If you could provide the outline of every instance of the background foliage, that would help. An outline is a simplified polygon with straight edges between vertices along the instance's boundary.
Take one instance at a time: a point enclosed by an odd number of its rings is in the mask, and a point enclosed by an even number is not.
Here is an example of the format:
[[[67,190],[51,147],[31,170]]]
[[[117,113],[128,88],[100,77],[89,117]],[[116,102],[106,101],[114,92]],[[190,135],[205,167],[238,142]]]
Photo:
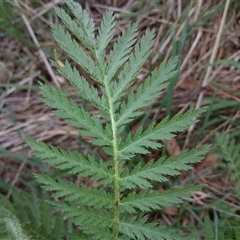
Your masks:
[[[238,176],[238,160],[239,152],[226,152],[232,145],[239,146],[239,51],[239,41],[240,27],[239,23],[240,5],[238,1],[230,1],[225,19],[223,14],[227,1],[129,1],[125,0],[115,1],[87,1],[83,6],[91,12],[91,16],[98,22],[106,8],[112,7],[118,18],[117,35],[124,29],[129,22],[138,21],[140,30],[143,34],[153,28],[158,31],[153,53],[144,67],[144,71],[136,77],[139,81],[165,58],[177,55],[181,56],[177,75],[165,93],[146,113],[140,122],[134,122],[128,131],[135,131],[139,124],[147,125],[153,119],[158,121],[165,116],[181,112],[189,106],[200,106],[209,105],[208,112],[194,128],[165,143],[164,151],[156,151],[146,156],[145,162],[155,156],[179,154],[186,148],[190,148],[207,143],[217,143],[218,148],[213,144],[212,151],[200,165],[196,165],[194,171],[183,174],[178,178],[171,178],[171,186],[156,186],[161,190],[169,187],[197,182],[206,185],[203,189],[197,192],[194,198],[189,200],[180,208],[168,208],[148,216],[163,225],[175,226],[189,234],[207,240],[211,235],[216,239],[224,239],[234,233],[237,240],[239,229],[239,194],[236,190],[239,183]],[[73,128],[66,126],[63,120],[53,117],[49,109],[41,103],[38,85],[38,81],[49,82],[61,87],[70,98],[77,99],[82,106],[88,107],[87,103],[74,94],[71,87],[53,69],[53,75],[43,58],[36,43],[33,39],[33,32],[46,58],[53,58],[54,54],[52,48],[58,48],[51,35],[49,23],[58,21],[51,5],[62,5],[63,1],[12,1],[2,0],[0,4],[0,14],[1,43],[0,68],[0,107],[1,111],[0,154],[1,193],[5,203],[2,215],[9,211],[15,215],[22,226],[35,230],[43,228],[46,223],[42,220],[39,226],[31,226],[31,209],[37,209],[36,198],[41,199],[42,194],[31,173],[46,173],[52,176],[60,176],[59,172],[47,167],[37,159],[30,157],[30,151],[24,143],[25,136],[29,136],[66,149],[83,151],[87,154],[93,152],[101,157],[103,153],[96,148],[92,148],[84,139],[79,139],[77,134]],[[87,179],[72,179],[78,184],[83,181],[90,186],[98,184]],[[71,234],[71,224],[64,222],[66,231],[61,236]],[[202,84],[209,68],[211,67],[207,85]],[[26,206],[18,202],[19,196],[30,203]],[[219,131],[223,132],[228,139],[222,138],[214,135]],[[212,63],[210,62],[215,44],[217,51]],[[53,220],[58,218],[53,211],[47,211]],[[6,229],[1,221],[1,233],[6,234]],[[43,237],[48,240],[47,229]],[[24,19],[23,14],[30,25],[30,29]],[[198,100],[204,90],[204,98]],[[60,59],[66,58],[62,52]],[[192,226],[191,231],[184,226]],[[219,33],[220,41],[216,40]],[[56,220],[56,226],[61,223]],[[24,218],[23,213],[28,212]]]

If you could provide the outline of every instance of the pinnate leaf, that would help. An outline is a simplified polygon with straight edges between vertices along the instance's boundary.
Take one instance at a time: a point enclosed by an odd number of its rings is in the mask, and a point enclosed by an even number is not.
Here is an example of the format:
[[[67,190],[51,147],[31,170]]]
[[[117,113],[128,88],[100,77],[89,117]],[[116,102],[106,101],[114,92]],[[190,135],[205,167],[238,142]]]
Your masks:
[[[191,164],[201,161],[204,155],[209,151],[209,146],[203,147],[198,147],[189,151],[185,151],[181,152],[178,156],[172,156],[167,159],[164,156],[156,161],[153,160],[149,162],[144,166],[140,163],[134,167],[134,169],[130,172],[128,168],[122,173],[121,178],[121,184],[123,189],[128,188],[132,189],[139,186],[149,188],[153,187],[149,181],[150,180],[161,182],[165,182],[168,181],[167,176],[176,176],[180,174],[184,170],[189,170],[192,168]]]
[[[52,24],[53,37],[65,53],[76,63],[72,66],[69,60],[61,61],[56,53],[56,60],[52,61],[59,73],[65,77],[84,99],[91,103],[95,109],[91,113],[79,103],[67,97],[64,92],[47,84],[40,84],[44,103],[52,108],[55,115],[65,119],[67,123],[77,128],[81,137],[87,137],[88,141],[99,148],[96,152],[101,154],[102,158],[96,157],[91,149],[88,155],[68,151],[28,138],[27,142],[34,151],[34,155],[59,170],[84,180],[78,186],[61,178],[55,179],[50,176],[36,175],[36,178],[46,191],[50,191],[55,201],[49,202],[56,210],[61,212],[77,226],[80,232],[78,237],[82,239],[127,240],[131,239],[146,240],[172,240],[185,238],[171,229],[159,226],[155,223],[149,223],[140,212],[144,213],[164,207],[182,203],[184,198],[190,197],[191,192],[200,189],[195,186],[188,186],[160,192],[153,189],[153,182],[167,182],[169,176],[181,175],[181,171],[191,169],[193,163],[201,161],[209,147],[198,147],[191,150],[181,152],[178,156],[164,157],[153,159],[144,165],[141,161],[135,166],[130,165],[129,161],[137,155],[145,154],[154,149],[159,150],[163,145],[163,141],[173,138],[181,131],[185,131],[189,126],[196,123],[199,116],[204,112],[205,108],[190,110],[182,114],[178,114],[171,118],[167,117],[159,122],[152,122],[146,127],[138,127],[134,133],[126,133],[130,123],[142,115],[147,107],[151,105],[162,93],[176,73],[178,57],[174,57],[163,62],[159,69],[154,69],[135,89],[136,80],[145,62],[151,53],[155,35],[154,31],[150,31],[138,41],[137,23],[130,24],[115,42],[111,42],[113,38],[116,25],[114,14],[107,9],[97,30],[95,24],[89,13],[85,10],[74,0],[66,0],[67,6],[71,13],[59,7],[54,8],[63,25]],[[90,187],[84,182],[85,177],[95,180],[99,187]],[[44,226],[46,231],[50,231],[50,224]],[[129,87],[134,87],[134,91],[129,93]],[[81,76],[82,72],[87,73],[88,77]],[[237,155],[234,150],[233,156]]]
[[[163,140],[168,140],[174,138],[176,133],[184,130],[192,124],[196,123],[196,119],[199,115],[205,111],[205,108],[195,110],[190,110],[183,114],[176,114],[171,120],[167,117],[160,122],[160,123],[155,125],[155,123],[150,124],[148,128],[144,131],[140,127],[133,136],[129,132],[127,139],[120,144],[119,153],[119,157],[122,159],[129,159],[140,153],[145,154],[149,152],[148,148],[157,149],[163,145],[156,141]]]

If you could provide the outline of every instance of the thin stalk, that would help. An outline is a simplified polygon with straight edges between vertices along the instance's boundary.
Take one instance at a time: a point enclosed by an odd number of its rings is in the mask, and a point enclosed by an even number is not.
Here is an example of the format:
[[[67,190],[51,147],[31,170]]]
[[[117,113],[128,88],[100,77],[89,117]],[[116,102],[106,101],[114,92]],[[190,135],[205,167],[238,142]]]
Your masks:
[[[108,86],[108,84],[105,84],[106,91],[108,100],[110,117],[111,121],[112,132],[113,136],[112,143],[113,151],[114,171],[114,204],[115,208],[114,210],[113,229],[113,239],[117,239],[118,237],[119,217],[120,196],[120,185],[119,168],[118,149],[117,143],[116,122],[114,116],[113,100],[110,93]]]

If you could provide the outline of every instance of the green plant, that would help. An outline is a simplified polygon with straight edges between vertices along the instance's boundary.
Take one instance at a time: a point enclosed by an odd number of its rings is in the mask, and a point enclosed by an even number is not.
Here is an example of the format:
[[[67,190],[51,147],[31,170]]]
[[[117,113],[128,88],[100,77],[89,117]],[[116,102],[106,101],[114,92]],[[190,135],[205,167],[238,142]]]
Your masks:
[[[22,239],[27,240],[26,234],[30,239],[47,240],[49,239],[54,240],[64,239],[66,237],[72,237],[74,234],[72,230],[71,222],[63,218],[63,214],[59,212],[54,211],[48,203],[45,201],[49,199],[48,194],[40,191],[37,192],[36,186],[32,186],[34,187],[27,188],[23,191],[14,188],[11,196],[11,200],[4,196],[0,194],[0,200],[1,204],[0,209],[0,239],[15,239],[17,240]]]
[[[12,236],[14,239],[23,240],[29,240],[29,239],[24,233],[21,227],[21,226],[18,221],[14,216],[9,216],[5,218],[6,226],[9,232]]]
[[[1,33],[6,34],[6,33],[14,38],[23,42],[26,44],[30,44],[29,43],[26,36],[25,38],[25,33],[22,22],[17,19],[19,11],[18,11],[16,6],[13,1],[12,1],[2,0],[4,1],[0,1],[0,29]],[[5,51],[4,48],[2,53],[6,52]],[[18,24],[15,23],[18,22]]]
[[[67,29],[59,25],[52,24],[53,35],[60,46],[99,86],[99,90],[88,83],[86,79],[82,77],[76,67],[72,67],[68,61],[61,62],[57,56],[53,63],[61,74],[78,90],[82,97],[93,104],[100,112],[100,116],[91,114],[72,100],[67,98],[60,90],[47,84],[40,84],[43,100],[47,105],[53,108],[56,115],[65,118],[68,124],[78,128],[80,135],[90,137],[89,143],[100,147],[109,158],[104,160],[91,154],[86,156],[50,146],[32,139],[27,139],[28,143],[34,151],[35,156],[41,158],[49,164],[72,175],[79,175],[83,177],[90,177],[100,183],[100,188],[93,187],[89,188],[82,183],[80,187],[71,182],[42,175],[36,175],[37,180],[42,184],[44,189],[52,192],[52,195],[56,201],[50,201],[51,205],[71,219],[80,229],[79,239],[169,239],[180,239],[184,238],[173,230],[148,222],[146,217],[142,214],[166,206],[180,204],[182,197],[189,197],[192,191],[199,190],[199,186],[192,186],[160,192],[153,188],[153,182],[168,182],[168,176],[175,176],[180,174],[182,170],[190,170],[192,163],[199,162],[208,150],[208,147],[198,147],[190,151],[183,151],[180,155],[167,158],[154,159],[146,164],[140,162],[132,168],[127,163],[137,155],[146,154],[152,149],[159,149],[163,146],[160,141],[170,139],[178,132],[185,130],[190,125],[195,123],[198,116],[203,113],[205,109],[190,110],[183,114],[178,114],[171,119],[165,118],[159,123],[153,122],[145,130],[141,127],[134,133],[125,134],[126,126],[144,113],[143,108],[153,103],[167,85],[170,78],[176,75],[174,69],[178,60],[176,56],[167,62],[163,62],[159,70],[154,70],[147,78],[135,91],[128,93],[128,89],[132,86],[144,63],[150,55],[154,37],[154,31],[149,31],[137,44],[137,24],[131,24],[122,34],[109,52],[107,47],[113,37],[116,23],[112,12],[107,11],[100,26],[97,37],[95,37],[95,25],[88,13],[72,0],[66,0],[67,4],[75,18],[71,18],[63,9],[56,7],[55,10]],[[86,49],[90,53],[86,55]]]
[[[239,223],[240,221],[238,212],[239,208],[237,205],[232,203],[232,199],[234,198],[234,194],[229,194],[231,201],[227,197],[227,192],[225,192],[224,196],[221,200],[218,196],[213,197],[214,201],[210,204],[206,204],[204,207],[205,211],[208,209],[211,214],[205,215],[204,220],[197,228],[201,230],[203,237],[201,238],[198,233],[196,228],[192,235],[193,239],[199,239],[210,240],[214,239],[218,240],[231,239],[240,239],[240,230]],[[234,139],[235,132],[231,134],[227,134],[226,132],[217,132],[215,138],[215,148],[212,149],[216,155],[222,159],[222,161],[218,163],[219,168],[221,168],[224,172],[228,170],[229,174],[225,174],[226,178],[230,177],[230,180],[234,183],[236,195],[236,201],[239,201],[239,197],[240,191],[239,192],[240,176],[239,167],[240,147],[237,143],[235,137]],[[222,171],[221,176],[225,176]],[[210,215],[213,218],[210,221]],[[225,187],[227,190],[229,188]]]
[[[190,235],[191,235],[192,239],[197,240],[217,240],[234,239],[239,240],[240,238],[240,230],[239,223],[240,221],[238,217],[228,216],[225,214],[218,213],[216,210],[213,210],[213,220],[210,220],[209,215],[205,215],[204,218],[203,222],[200,227],[199,225],[198,227],[194,226],[192,231]],[[232,213],[228,213],[229,207],[229,205],[225,205],[227,214],[231,214]],[[232,209],[230,206],[230,211],[232,211]],[[237,213],[236,216],[238,216]]]
[[[240,173],[239,169],[240,165],[239,158],[240,160],[240,145],[236,143],[235,139],[228,134],[227,134],[223,132],[219,133],[216,133],[215,141],[216,143],[217,148],[215,149],[216,153],[216,155],[220,157],[226,161],[219,164],[219,165],[223,167],[225,169],[229,169],[227,170],[231,172],[230,173],[229,175],[232,182],[234,180],[236,193],[238,198],[240,198],[240,189],[239,191],[240,183]]]

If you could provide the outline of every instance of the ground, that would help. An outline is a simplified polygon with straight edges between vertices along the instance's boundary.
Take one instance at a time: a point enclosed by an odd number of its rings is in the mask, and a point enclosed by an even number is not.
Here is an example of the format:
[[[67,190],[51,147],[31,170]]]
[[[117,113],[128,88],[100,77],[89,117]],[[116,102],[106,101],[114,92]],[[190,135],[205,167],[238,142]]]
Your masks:
[[[239,61],[240,57],[240,3],[236,1],[188,1],[176,0],[150,1],[145,0],[139,1],[123,0],[119,1],[102,0],[78,1],[87,9],[98,25],[106,9],[111,9],[115,12],[117,20],[117,30],[114,35],[119,36],[129,23],[138,22],[140,37],[155,28],[156,36],[153,52],[141,73],[137,76],[136,84],[142,81],[154,68],[159,66],[164,59],[168,59],[172,56],[179,55],[180,61],[177,75],[172,81],[168,90],[163,93],[151,108],[146,109],[146,115],[138,121],[131,124],[131,131],[153,119],[160,121],[165,115],[173,115],[191,108],[198,108],[202,106],[209,106],[206,114],[201,117],[199,123],[170,141],[166,142],[166,155],[178,154],[185,149],[190,149],[197,145],[212,144],[212,150],[201,163],[195,166],[193,171],[184,173],[177,179],[172,179],[172,186],[183,185],[190,183],[203,183],[203,189],[197,192],[192,199],[186,199],[186,205],[180,208],[168,208],[151,216],[163,225],[174,225],[189,233],[185,226],[197,226],[199,237],[206,235],[206,223],[212,224],[221,236],[229,236],[227,230],[222,226],[227,226],[233,233],[237,229],[239,216],[239,193],[236,189],[238,178],[231,177],[238,171],[239,162],[230,169],[227,159],[216,154],[215,139],[217,132],[223,132],[239,143],[239,123],[240,79],[239,75],[240,67]],[[91,148],[84,138],[80,140],[77,131],[52,114],[50,109],[41,102],[41,94],[39,93],[38,82],[48,82],[64,90],[68,96],[75,99],[93,113],[97,114],[96,110],[77,95],[69,84],[53,67],[50,60],[54,58],[54,48],[60,54],[60,58],[63,62],[66,57],[59,49],[51,34],[50,22],[60,22],[53,10],[53,6],[63,6],[64,0],[40,1],[1,0],[0,5],[0,28],[1,40],[0,47],[1,51],[0,58],[0,159],[1,193],[11,200],[12,188],[27,189],[24,181],[32,181],[32,173],[45,171],[46,166],[37,160],[31,157],[31,152],[24,140],[28,136],[70,150],[81,150],[86,154],[90,151],[94,151],[104,158],[100,150]],[[162,155],[160,151],[147,155],[145,160]],[[89,181],[89,185],[98,184],[87,179],[76,179],[76,182]],[[237,239],[237,233],[230,239]],[[164,190],[164,186],[159,186],[159,190]],[[81,72],[86,77],[87,73]],[[219,223],[215,223],[218,217]]]

